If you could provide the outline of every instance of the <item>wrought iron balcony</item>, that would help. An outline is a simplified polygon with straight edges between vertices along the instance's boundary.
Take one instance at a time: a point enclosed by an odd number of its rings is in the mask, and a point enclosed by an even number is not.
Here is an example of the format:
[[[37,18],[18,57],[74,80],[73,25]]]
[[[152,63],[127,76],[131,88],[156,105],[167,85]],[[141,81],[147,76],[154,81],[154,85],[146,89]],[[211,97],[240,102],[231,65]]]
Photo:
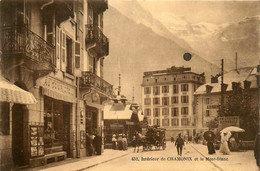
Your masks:
[[[98,56],[99,57],[107,56],[109,53],[109,39],[104,35],[102,31],[98,26],[94,26],[93,24],[87,24],[86,27],[86,44],[91,46],[93,44],[97,44],[90,49],[93,50],[94,50]]]
[[[113,89],[113,85],[112,85],[95,74],[91,72],[87,71],[83,71],[85,72],[82,72],[82,77],[80,85],[81,88],[87,88],[97,90],[95,91],[99,92],[108,97],[112,97],[114,96]]]
[[[88,0],[88,2],[94,9],[95,10],[99,13],[100,12],[104,12],[107,8],[108,10],[108,0]]]
[[[50,70],[55,71],[56,59],[54,53],[56,48],[50,44],[49,44],[42,38],[27,28],[23,26],[13,26],[11,27],[2,27],[1,32],[2,49],[4,65],[10,63],[10,61],[15,59],[17,61],[23,60],[25,66],[35,71],[38,70]]]

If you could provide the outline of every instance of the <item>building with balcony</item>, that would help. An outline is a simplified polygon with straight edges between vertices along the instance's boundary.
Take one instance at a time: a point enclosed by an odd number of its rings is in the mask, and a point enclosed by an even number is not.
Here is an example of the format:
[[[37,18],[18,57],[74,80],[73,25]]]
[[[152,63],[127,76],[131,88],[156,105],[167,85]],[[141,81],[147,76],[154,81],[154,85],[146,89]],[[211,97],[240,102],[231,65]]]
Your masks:
[[[185,135],[192,135],[195,128],[194,115],[194,98],[193,94],[199,86],[205,83],[205,78],[204,73],[200,74],[195,73],[191,72],[191,68],[179,67],[173,67],[163,70],[156,71],[144,72],[142,85],[142,106],[144,113],[148,120],[148,124],[153,125],[158,125],[161,127],[166,128],[166,136],[169,140],[170,137],[176,137],[178,133],[182,133]]]
[[[103,79],[103,58],[109,54],[109,40],[103,33],[103,14],[108,7],[108,2],[105,0],[96,1],[88,0],[44,0],[40,1],[18,0],[9,1],[7,0],[0,1],[1,36],[1,42],[0,46],[1,56],[1,73],[3,77],[22,89],[31,93],[38,102],[35,104],[19,104],[15,102],[1,102],[1,117],[0,121],[1,129],[0,141],[3,142],[0,146],[1,170],[19,169],[25,167],[34,167],[65,159],[86,156],[88,152],[86,149],[86,132],[102,136],[103,132],[103,102],[113,97],[113,86]]]
[[[221,77],[212,77],[211,82],[202,85],[194,92],[195,100],[195,109],[196,133],[200,133],[205,131],[209,129],[210,122],[219,116],[220,109],[221,105]],[[252,99],[250,105],[254,108],[258,108],[259,104],[259,71],[260,69],[258,64],[258,67],[248,67],[235,69],[228,72],[224,74],[223,87],[223,92],[224,104],[227,103],[228,97],[237,87],[237,86],[241,86],[242,89],[246,89],[249,93],[249,97]],[[239,120],[235,121],[235,117],[231,123],[231,121],[225,126],[240,126],[231,124],[239,124]],[[219,125],[219,129],[222,129],[221,125]]]

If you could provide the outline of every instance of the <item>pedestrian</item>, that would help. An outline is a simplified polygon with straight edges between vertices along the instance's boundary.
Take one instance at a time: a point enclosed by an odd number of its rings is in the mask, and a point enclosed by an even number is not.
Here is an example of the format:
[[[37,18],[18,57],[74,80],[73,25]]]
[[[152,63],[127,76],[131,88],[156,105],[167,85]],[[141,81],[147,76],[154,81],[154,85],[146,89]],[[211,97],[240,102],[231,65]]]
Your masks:
[[[126,150],[127,150],[127,141],[126,136],[127,135],[123,134],[122,142],[123,148],[121,149]]]
[[[181,137],[181,134],[179,133],[178,137],[175,142],[175,145],[177,148],[178,155],[182,156],[182,150],[184,145],[184,141]]]
[[[171,143],[174,143],[174,137],[171,137]]]
[[[228,145],[228,141],[231,134],[230,132],[226,133],[228,132],[225,132],[221,134],[221,141],[220,152],[224,154],[225,155],[229,155],[230,153],[230,151]]]
[[[117,135],[113,134],[112,139],[112,149],[115,150],[117,149],[117,141],[116,136]]]
[[[260,169],[260,131],[256,136],[255,141],[254,154],[258,168],[259,171]]]
[[[89,134],[90,133],[86,133],[86,144],[87,154],[88,156],[92,156],[93,152],[93,147],[92,140]]]
[[[122,134],[119,134],[118,141],[118,148],[119,150],[123,150],[122,138]]]
[[[101,151],[102,141],[102,137],[100,135],[96,134],[94,139],[93,142],[95,149],[95,151],[97,155],[101,155]]]
[[[208,154],[214,154],[215,152],[214,145],[213,144],[214,140],[214,136],[213,133],[210,132],[208,135],[207,144],[208,150]]]

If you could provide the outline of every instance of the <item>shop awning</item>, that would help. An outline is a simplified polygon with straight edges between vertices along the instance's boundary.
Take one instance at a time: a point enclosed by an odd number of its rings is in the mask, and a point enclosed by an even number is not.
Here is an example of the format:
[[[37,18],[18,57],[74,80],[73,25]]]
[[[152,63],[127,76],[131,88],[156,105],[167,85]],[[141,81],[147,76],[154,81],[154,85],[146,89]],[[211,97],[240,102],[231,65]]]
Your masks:
[[[33,95],[29,92],[22,89],[5,79],[4,77],[0,76],[0,102],[7,102],[23,104],[33,104],[37,103],[37,101]]]

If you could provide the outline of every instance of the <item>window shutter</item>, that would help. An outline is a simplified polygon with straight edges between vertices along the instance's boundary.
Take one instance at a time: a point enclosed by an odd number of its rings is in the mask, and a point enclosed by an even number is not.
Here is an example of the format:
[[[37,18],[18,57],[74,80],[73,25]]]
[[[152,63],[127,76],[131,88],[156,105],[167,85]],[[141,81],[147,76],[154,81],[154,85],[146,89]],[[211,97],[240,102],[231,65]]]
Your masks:
[[[60,31],[59,27],[56,27],[56,55],[57,59],[60,59]]]
[[[75,66],[76,68],[80,68],[80,53],[81,55],[80,50],[80,42],[76,41],[75,42]]]
[[[66,35],[61,29],[60,34],[60,39],[61,53],[61,57],[60,55],[61,59],[61,70],[65,72],[66,70],[66,62],[65,64],[66,60]]]

